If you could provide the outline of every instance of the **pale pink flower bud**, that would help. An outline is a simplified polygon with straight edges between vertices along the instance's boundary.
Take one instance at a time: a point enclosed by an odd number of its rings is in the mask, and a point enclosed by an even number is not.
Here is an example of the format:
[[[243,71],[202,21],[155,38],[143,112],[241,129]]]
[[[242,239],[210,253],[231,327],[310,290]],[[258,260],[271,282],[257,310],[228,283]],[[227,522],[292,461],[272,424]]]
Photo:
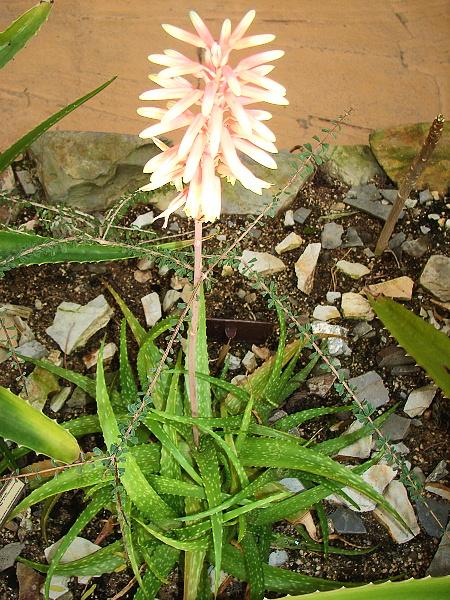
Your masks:
[[[271,112],[247,107],[265,101],[275,105],[287,105],[285,87],[266,76],[275,68],[268,63],[283,57],[284,52],[279,50],[260,52],[243,59],[233,67],[230,63],[231,51],[263,45],[274,40],[273,34],[245,35],[255,16],[255,11],[249,11],[233,30],[229,18],[223,22],[217,41],[198,14],[191,10],[190,17],[195,33],[164,23],[163,28],[170,36],[197,47],[200,59],[193,60],[174,50],[165,50],[163,54],[151,54],[148,60],[164,68],[157,74],[148,77],[160,87],[141,94],[140,100],[163,101],[166,108],[144,107],[138,109],[139,115],[155,120],[155,124],[143,130],[139,137],[152,139],[162,152],[145,163],[144,172],[151,174],[150,183],[140,189],[151,191],[171,182],[179,192],[161,215],[166,226],[169,215],[183,206],[187,215],[198,220],[213,221],[221,215],[221,176],[232,182],[238,180],[244,187],[258,194],[272,185],[256,177],[240,160],[241,154],[270,169],[275,169],[277,165],[270,154],[276,153],[275,135],[263,122],[271,119]],[[179,144],[169,147],[156,137],[183,128],[187,128]]]

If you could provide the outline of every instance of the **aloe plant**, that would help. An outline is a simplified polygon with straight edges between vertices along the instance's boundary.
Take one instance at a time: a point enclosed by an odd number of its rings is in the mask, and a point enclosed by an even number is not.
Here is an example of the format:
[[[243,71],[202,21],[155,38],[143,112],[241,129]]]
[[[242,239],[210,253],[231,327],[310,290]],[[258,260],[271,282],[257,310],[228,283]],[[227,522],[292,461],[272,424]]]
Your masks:
[[[411,579],[400,582],[387,582],[375,585],[373,584],[364,585],[358,588],[346,589],[345,588],[328,592],[316,592],[309,594],[298,596],[290,596],[278,599],[281,600],[447,600],[450,587],[450,576],[433,578],[429,577],[418,580]]]
[[[24,47],[27,43],[37,32],[47,19],[52,7],[52,0],[41,0],[38,4],[21,15],[5,30],[0,33],[0,68],[4,67],[15,55],[18,51]]]
[[[251,598],[262,599],[265,591],[294,594],[333,589],[344,584],[268,566],[267,559],[272,541],[276,546],[277,538],[272,536],[272,523],[318,506],[331,493],[343,493],[342,488],[349,485],[372,498],[401,521],[391,507],[359,476],[381,456],[349,470],[330,458],[343,447],[368,434],[367,428],[317,444],[291,435],[286,431],[298,423],[335,412],[341,407],[310,409],[291,415],[276,428],[268,426],[268,416],[303,380],[316,361],[314,355],[297,367],[304,344],[301,339],[287,345],[283,332],[275,358],[260,366],[242,386],[208,375],[208,360],[205,328],[201,328],[197,349],[197,385],[202,396],[202,415],[194,419],[190,414],[181,355],[170,365],[164,365],[149,399],[145,393],[163,354],[154,341],[175,323],[173,318],[166,319],[147,332],[115,291],[111,290],[125,317],[120,333],[119,377],[107,388],[100,354],[95,380],[42,360],[32,362],[77,385],[96,398],[98,414],[84,416],[61,425],[76,437],[102,431],[106,450],[86,464],[35,483],[35,488],[16,508],[13,515],[64,492],[81,488],[85,490],[88,503],[66,535],[50,566],[23,560],[37,570],[47,573],[45,591],[47,599],[52,575],[98,575],[131,565],[139,585],[135,600],[155,597],[163,581],[179,562],[185,573],[185,600],[198,599],[206,583],[206,567],[214,564],[217,572],[214,585],[217,590],[221,569],[248,583]],[[78,561],[60,565],[60,558],[73,540],[99,511],[106,509],[118,515],[123,538]],[[297,494],[288,491],[277,481],[286,476],[299,476],[309,488]],[[138,345],[136,365],[130,364],[126,335],[128,324]],[[200,445],[196,448],[192,430],[194,424],[200,432]],[[320,519],[323,539],[327,537],[326,519]],[[204,300],[201,294],[200,316],[204,320]],[[327,543],[328,552],[340,551]],[[377,417],[377,426],[387,416]],[[149,433],[156,442],[148,443]]]
[[[43,454],[64,463],[73,463],[80,454],[80,448],[74,436],[60,425],[30,405],[26,401],[5,388],[0,387],[0,436],[6,440],[10,440],[33,450],[39,454]]]
[[[450,340],[446,335],[439,331],[433,326],[403,306],[388,298],[381,297],[377,299],[369,297],[370,304],[377,315],[391,334],[405,350],[408,354],[414,358],[417,364],[423,368],[429,376],[442,391],[446,397],[450,399]]]
[[[182,240],[174,242],[146,244],[144,247],[128,246],[124,244],[102,242],[59,239],[10,230],[2,230],[0,234],[0,273],[16,267],[67,262],[75,262],[79,263],[90,262],[97,262],[126,259],[151,255],[154,251],[164,251],[183,248],[191,244],[191,240]]]

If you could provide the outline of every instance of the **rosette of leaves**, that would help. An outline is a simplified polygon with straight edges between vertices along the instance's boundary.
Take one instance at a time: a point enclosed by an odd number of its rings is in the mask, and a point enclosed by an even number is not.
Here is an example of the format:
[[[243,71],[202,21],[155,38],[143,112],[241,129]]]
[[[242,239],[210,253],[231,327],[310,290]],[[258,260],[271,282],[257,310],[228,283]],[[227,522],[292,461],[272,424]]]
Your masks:
[[[239,386],[209,374],[204,298],[200,296],[200,321],[196,357],[196,377],[199,417],[191,418],[182,351],[173,360],[160,366],[162,352],[154,341],[172,328],[177,320],[169,316],[147,332],[114,290],[110,290],[125,316],[120,329],[119,374],[107,385],[100,355],[95,380],[39,359],[30,361],[77,385],[96,400],[98,413],[62,423],[64,428],[76,437],[101,431],[105,446],[86,457],[86,462],[75,469],[66,469],[55,478],[32,482],[34,488],[15,510],[13,515],[69,490],[84,489],[86,505],[65,536],[49,566],[20,559],[46,575],[45,598],[49,593],[52,575],[94,576],[131,566],[138,584],[134,599],[153,598],[177,564],[184,576],[184,599],[210,598],[209,566],[214,565],[214,592],[218,590],[222,570],[247,584],[249,599],[262,599],[266,591],[290,594],[331,590],[344,584],[267,565],[270,546],[281,541],[273,536],[273,524],[315,507],[320,518],[323,544],[304,539],[305,547],[315,550],[342,552],[328,543],[327,523],[321,501],[332,493],[342,493],[342,488],[348,485],[368,496],[401,521],[400,517],[360,475],[380,457],[349,469],[330,458],[340,449],[369,434],[369,427],[319,443],[289,434],[290,429],[306,421],[339,411],[344,407],[325,407],[300,411],[269,425],[268,418],[303,381],[319,358],[313,353],[307,356],[305,337],[286,343],[286,326],[281,312],[278,351]],[[79,561],[61,564],[59,560],[72,542],[102,509],[116,515],[122,537]],[[307,489],[293,494],[278,482],[287,476],[299,476]],[[131,330],[138,348],[136,362],[130,363],[127,327]],[[193,426],[200,432],[200,445],[194,443]],[[379,426],[387,416],[387,412],[374,421]]]

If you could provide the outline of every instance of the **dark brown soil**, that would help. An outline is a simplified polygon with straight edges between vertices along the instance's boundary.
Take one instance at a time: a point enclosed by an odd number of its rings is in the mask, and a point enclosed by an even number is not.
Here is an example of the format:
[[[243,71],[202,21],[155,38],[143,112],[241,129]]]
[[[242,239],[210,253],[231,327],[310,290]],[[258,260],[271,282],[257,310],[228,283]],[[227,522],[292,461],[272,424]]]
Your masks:
[[[104,285],[105,280],[118,290],[132,311],[144,322],[140,298],[151,291],[157,291],[162,296],[170,287],[171,274],[159,276],[157,267],[152,268],[152,280],[143,284],[135,281],[136,260],[98,265],[57,265],[21,268],[8,272],[0,284],[0,301],[32,307],[34,312],[28,322],[37,339],[49,349],[57,347],[44,331],[52,322],[58,305],[65,300],[84,304],[102,293],[115,305]],[[294,266],[301,250],[284,254],[282,258],[288,268],[275,277],[280,295],[287,295],[292,311],[307,323],[316,304],[324,303],[328,290],[359,291],[361,285],[332,270],[335,261],[343,258],[372,265],[371,273],[364,280],[365,285],[408,274],[416,282],[425,263],[431,254],[444,253],[445,237],[443,230],[427,218],[427,213],[443,211],[443,203],[437,201],[433,207],[413,209],[397,228],[418,238],[421,224],[431,227],[429,252],[419,260],[404,255],[399,259],[392,253],[385,253],[379,258],[368,260],[360,248],[322,251],[312,294],[307,297],[297,289]],[[357,557],[329,556],[298,550],[289,551],[290,562],[285,567],[307,574],[343,581],[369,581],[398,577],[423,577],[440,541],[423,532],[407,544],[398,545],[391,541],[385,529],[378,524],[370,514],[362,514],[368,533],[363,536],[346,536],[346,542],[360,546],[376,546],[372,554]],[[427,383],[424,373],[419,370],[394,377],[389,369],[380,368],[377,363],[377,352],[393,343],[379,321],[373,321],[375,336],[352,343],[353,356],[340,358],[343,367],[349,368],[352,376],[374,369],[381,375],[390,392],[391,404],[404,401],[411,390]],[[448,452],[448,406],[438,392],[429,411],[412,427],[404,442],[411,451],[407,458],[427,475]],[[255,302],[249,303],[238,297],[237,291],[253,292],[246,279],[237,273],[223,278],[219,269],[207,298],[208,316],[276,321],[274,312],[268,309],[263,298],[258,293]],[[48,544],[43,541],[39,523],[40,507],[32,509],[32,530],[24,534],[25,548],[22,556],[43,562],[43,548],[57,540],[67,531],[79,512],[83,495],[71,493],[60,498],[52,511],[47,531]],[[347,189],[338,185],[331,186],[317,177],[314,182],[300,192],[293,207],[304,206],[313,210],[306,224],[295,228],[307,243],[320,240],[320,232],[334,203],[341,202]],[[243,243],[244,248],[274,253],[274,246],[292,230],[284,227],[282,218],[265,218],[257,228],[261,237],[248,236]],[[98,347],[106,332],[106,341],[117,341],[120,323],[120,314],[118,308],[109,325],[90,340],[85,348],[65,358],[66,367],[85,372],[82,356]],[[205,243],[205,254],[216,254],[234,240],[237,230],[250,222],[248,217],[225,216],[222,221],[207,230],[227,236],[226,241],[219,242],[215,236]],[[383,223],[360,213],[338,220],[345,227],[354,226],[367,247],[373,248]],[[106,600],[123,588],[132,577],[130,570],[95,579],[96,587],[90,599]],[[304,392],[286,404],[287,412],[315,406],[332,405],[339,399],[332,390],[325,399]],[[449,316],[419,289],[415,289],[410,306],[418,313],[421,306],[432,311],[438,321]],[[15,568],[4,571],[0,580],[0,599],[19,598]],[[0,384],[18,392],[22,381],[13,361],[9,361],[0,367]],[[91,405],[79,410],[63,407],[57,415],[48,410],[48,415],[61,421],[95,410]],[[95,520],[83,534],[93,541],[98,535],[107,517],[103,515]],[[314,435],[322,426],[332,424],[333,419],[326,419],[301,430],[301,435]],[[175,579],[159,597],[168,599],[179,597]],[[0,535],[0,545],[17,540],[17,533],[4,529]],[[231,352],[242,358],[252,344],[232,344]],[[86,451],[99,443],[93,435],[81,442]],[[72,584],[73,599],[79,600],[86,588]],[[230,586],[226,597],[243,598],[244,590],[239,586],[235,593]],[[145,210],[143,206],[134,208],[123,224],[127,223]],[[23,220],[33,217],[33,209],[28,209],[18,217]],[[187,222],[177,218],[181,231],[187,230]],[[219,344],[211,345],[212,359],[217,355]],[[266,344],[272,349],[276,343],[275,333]],[[339,324],[352,328],[354,323],[340,319]],[[43,304],[40,310],[34,309],[37,299]],[[133,598],[132,591],[122,597]],[[117,368],[115,359],[110,368]]]

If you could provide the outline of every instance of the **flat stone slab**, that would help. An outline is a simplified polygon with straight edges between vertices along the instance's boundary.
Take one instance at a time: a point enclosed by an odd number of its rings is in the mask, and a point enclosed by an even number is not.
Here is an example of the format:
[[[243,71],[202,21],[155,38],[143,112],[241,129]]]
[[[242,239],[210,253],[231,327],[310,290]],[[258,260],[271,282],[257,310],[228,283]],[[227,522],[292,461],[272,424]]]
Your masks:
[[[380,375],[374,371],[370,371],[348,380],[348,384],[354,389],[356,397],[360,402],[367,403],[376,408],[380,407],[389,402],[389,393]]]
[[[348,185],[355,186],[368,183],[374,177],[383,175],[382,170],[368,145],[358,144],[354,145],[336,145],[330,149],[330,158],[321,166],[321,170],[328,176],[332,178],[337,179]]]
[[[418,124],[407,125],[378,130],[370,134],[369,139],[371,149],[377,160],[390,179],[398,185],[404,177],[416,155],[420,150],[429,130],[431,123],[416,123]],[[419,190],[429,189],[437,191],[442,194],[446,192],[449,184],[450,162],[450,125],[447,121],[444,125],[442,136],[416,184],[415,188]]]
[[[443,255],[433,255],[428,260],[420,277],[420,285],[429,291],[440,300],[443,302],[450,302],[450,258]]]
[[[258,252],[246,249],[245,249],[241,257],[239,268],[239,272],[251,276],[252,272],[253,272],[263,276],[274,274],[278,272],[282,271],[287,267],[281,259],[266,252]]]
[[[339,507],[332,513],[329,516],[337,533],[344,534],[363,534],[367,532],[363,522],[358,514],[344,507]]]

